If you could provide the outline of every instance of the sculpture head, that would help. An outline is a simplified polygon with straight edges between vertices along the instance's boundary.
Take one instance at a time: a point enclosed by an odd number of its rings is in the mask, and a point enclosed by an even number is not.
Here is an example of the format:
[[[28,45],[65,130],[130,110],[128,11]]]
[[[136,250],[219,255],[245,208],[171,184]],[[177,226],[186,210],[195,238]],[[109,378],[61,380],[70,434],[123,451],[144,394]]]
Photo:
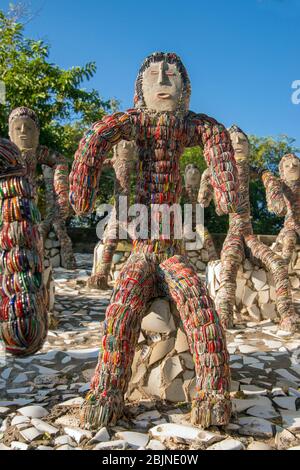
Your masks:
[[[186,70],[180,58],[174,53],[155,52],[146,58],[139,72],[136,83],[135,94],[135,106],[138,108],[143,108],[159,112],[180,112],[185,113],[188,111],[191,92],[191,87],[189,78]]]
[[[283,181],[287,183],[291,183],[299,180],[300,178],[300,161],[298,157],[294,154],[287,154],[285,155],[284,155],[280,162],[279,167],[280,176]]]
[[[132,161],[136,159],[137,152],[137,148],[135,142],[122,140],[114,147],[114,157],[121,160]]]
[[[185,182],[185,187],[199,190],[201,178],[201,174],[199,168],[194,164],[188,164],[185,169],[185,178],[184,176]]]
[[[39,144],[40,128],[38,119],[36,113],[32,110],[28,108],[24,107],[20,107],[13,110],[9,117],[9,135],[12,142],[15,143],[20,150],[32,150],[36,151]]]
[[[228,129],[235,154],[235,158],[237,162],[241,162],[246,161],[249,159],[250,151],[250,144],[248,138],[248,137],[237,125],[233,125],[230,129]]]

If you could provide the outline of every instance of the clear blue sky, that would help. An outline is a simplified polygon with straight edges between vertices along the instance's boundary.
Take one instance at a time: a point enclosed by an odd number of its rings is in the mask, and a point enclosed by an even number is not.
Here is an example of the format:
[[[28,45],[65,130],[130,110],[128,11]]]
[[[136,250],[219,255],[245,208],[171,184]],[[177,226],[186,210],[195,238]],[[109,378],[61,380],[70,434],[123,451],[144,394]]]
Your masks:
[[[212,115],[228,126],[235,122],[247,132],[263,136],[285,134],[296,138],[300,147],[300,107],[291,103],[291,85],[294,80],[300,80],[300,0],[115,0],[30,0],[32,12],[38,11],[37,15],[26,27],[27,36],[45,39],[51,43],[51,60],[66,68],[75,65],[81,65],[89,61],[96,61],[98,68],[96,76],[87,86],[97,88],[104,99],[114,97],[120,100],[122,110],[132,106],[134,81],[143,58],[155,50],[174,51],[181,56],[189,72],[192,83],[191,110]],[[0,0],[1,8],[7,8],[8,0]]]

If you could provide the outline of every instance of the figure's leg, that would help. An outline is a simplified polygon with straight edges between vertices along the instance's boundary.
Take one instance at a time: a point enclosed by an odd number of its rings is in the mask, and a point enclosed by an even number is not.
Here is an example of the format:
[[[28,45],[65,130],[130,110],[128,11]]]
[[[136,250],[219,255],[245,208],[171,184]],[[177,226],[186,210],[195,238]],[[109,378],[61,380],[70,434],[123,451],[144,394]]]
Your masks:
[[[231,406],[229,393],[230,385],[229,355],[227,351],[225,334],[214,306],[205,286],[201,282],[197,274],[184,257],[175,256],[162,263],[159,267],[158,274],[164,290],[177,306],[188,338],[190,349],[194,359],[196,374],[196,382],[197,397],[193,400],[192,415],[192,423],[205,427],[213,425],[228,425],[231,413]]]
[[[141,323],[148,302],[154,294],[155,282],[155,264],[150,257],[147,258],[143,255],[132,255],[124,266],[116,283],[114,292],[109,306],[106,313],[106,318],[104,326],[104,334],[101,343],[98,365],[91,383],[91,390],[84,405],[82,417],[87,427],[95,428],[115,422],[122,416],[124,404],[124,398],[131,375],[131,368],[140,330]]]
[[[91,276],[88,282],[88,287],[104,290],[109,288],[108,281],[109,274],[110,274],[113,257],[117,248],[118,243],[118,239],[107,239],[104,244],[100,262],[97,266],[97,272]]]
[[[288,266],[290,262],[297,243],[297,235],[294,229],[283,229],[282,232],[282,256]]]
[[[259,241],[255,235],[245,237],[245,243],[250,249],[253,256],[263,262],[268,271],[272,273],[275,284],[276,294],[276,303],[278,312],[281,319],[280,327],[288,331],[294,331],[297,318],[292,302],[290,283],[288,273],[288,269],[284,260],[263,243]]]
[[[105,290],[109,288],[108,281],[109,276],[111,269],[112,262],[119,240],[118,236],[119,228],[119,223],[116,217],[115,213],[113,213],[109,221],[103,236],[103,249],[99,263],[96,267],[96,271],[90,278],[88,282],[88,286],[96,289]]]
[[[221,319],[224,328],[232,328],[234,323],[233,318],[237,284],[236,279],[238,270],[242,263],[244,258],[244,246],[243,237],[230,231],[224,243],[221,256],[220,286],[215,301],[216,307]]]
[[[72,242],[67,232],[66,224],[64,220],[58,218],[53,224],[53,226],[61,246],[61,265],[66,269],[76,269],[76,262],[75,257],[73,251]]]

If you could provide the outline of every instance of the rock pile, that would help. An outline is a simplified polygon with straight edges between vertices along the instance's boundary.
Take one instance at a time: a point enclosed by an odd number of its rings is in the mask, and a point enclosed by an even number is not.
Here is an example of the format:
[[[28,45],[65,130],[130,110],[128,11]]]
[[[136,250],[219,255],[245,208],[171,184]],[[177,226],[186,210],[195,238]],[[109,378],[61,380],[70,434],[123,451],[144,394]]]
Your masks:
[[[242,267],[238,272],[237,281],[235,316],[237,320],[247,320],[251,319],[255,321],[279,319],[275,303],[276,295],[273,278],[263,267],[259,267],[255,265],[246,258]],[[297,304],[300,300],[300,246],[298,245],[289,266],[289,274],[292,290],[293,301]],[[219,260],[208,263],[206,276],[210,294],[214,300],[220,286],[220,276],[221,264]]]
[[[137,400],[147,398],[156,398],[166,400],[170,402],[179,402],[189,401],[193,398],[195,391],[195,374],[193,360],[190,352],[186,335],[182,327],[180,318],[176,307],[166,299],[161,298],[154,300],[142,322],[142,328],[132,368],[132,377],[127,397],[131,400]]]

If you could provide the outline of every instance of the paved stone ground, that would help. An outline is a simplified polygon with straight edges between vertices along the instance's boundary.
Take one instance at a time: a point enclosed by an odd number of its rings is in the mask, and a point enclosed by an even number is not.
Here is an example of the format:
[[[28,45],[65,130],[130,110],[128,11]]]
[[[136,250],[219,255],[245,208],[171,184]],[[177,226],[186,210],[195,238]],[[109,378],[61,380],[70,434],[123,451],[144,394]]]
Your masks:
[[[79,429],[79,408],[88,389],[90,380],[97,361],[99,338],[99,323],[103,320],[111,292],[88,291],[85,287],[85,281],[92,268],[92,256],[77,255],[79,269],[72,273],[61,269],[55,269],[56,294],[56,310],[59,314],[60,321],[55,330],[50,331],[48,339],[41,353],[25,359],[0,356],[0,450],[8,450],[137,449],[190,449],[245,450],[300,449],[300,335],[287,335],[270,322],[239,324],[236,329],[228,331],[228,345],[231,356],[233,413],[230,425],[223,429],[213,428],[206,432],[189,425],[190,405],[185,403],[173,404],[145,401],[128,406],[125,416],[116,427],[100,430],[97,434]]]

